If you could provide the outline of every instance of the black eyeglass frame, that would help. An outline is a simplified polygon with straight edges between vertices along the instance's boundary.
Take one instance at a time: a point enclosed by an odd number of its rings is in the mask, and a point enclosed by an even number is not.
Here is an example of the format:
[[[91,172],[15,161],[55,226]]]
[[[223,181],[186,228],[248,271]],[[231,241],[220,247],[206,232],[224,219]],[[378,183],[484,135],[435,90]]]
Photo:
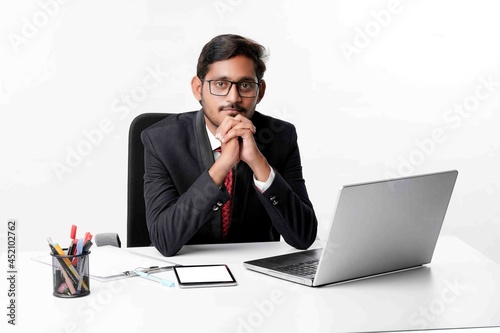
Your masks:
[[[232,86],[235,85],[239,96],[243,98],[253,98],[257,96],[258,96],[259,88],[260,90],[261,81],[256,82],[250,81],[238,81],[238,82],[222,79],[207,80],[199,78],[203,82],[208,82],[209,86],[209,91],[212,95],[217,96],[227,96],[231,90]],[[228,82],[232,85],[230,85],[226,94],[216,94],[212,92],[211,83],[211,82],[215,82],[213,81],[221,81]],[[256,84],[257,88],[254,96],[242,96],[239,89],[240,89],[238,84],[242,84],[243,83],[249,83]]]

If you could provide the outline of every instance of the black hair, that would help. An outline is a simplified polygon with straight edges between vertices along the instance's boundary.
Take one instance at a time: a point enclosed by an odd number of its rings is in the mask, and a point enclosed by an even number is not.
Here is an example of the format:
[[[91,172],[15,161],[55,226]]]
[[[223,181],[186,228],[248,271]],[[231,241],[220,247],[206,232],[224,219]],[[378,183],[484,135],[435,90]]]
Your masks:
[[[255,67],[255,73],[259,82],[263,77],[266,69],[265,61],[268,55],[265,48],[261,45],[250,39],[238,35],[230,34],[223,34],[215,37],[204,46],[198,59],[197,70],[197,75],[200,79],[204,79],[209,69],[209,65],[215,62],[229,59],[239,55],[243,55],[253,60]]]

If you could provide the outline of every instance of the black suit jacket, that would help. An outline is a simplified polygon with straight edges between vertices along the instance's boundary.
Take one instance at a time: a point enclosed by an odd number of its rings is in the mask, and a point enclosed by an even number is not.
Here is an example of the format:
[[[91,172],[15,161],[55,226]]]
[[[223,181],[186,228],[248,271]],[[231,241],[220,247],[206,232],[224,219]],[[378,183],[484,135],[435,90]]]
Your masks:
[[[270,165],[274,168],[276,176],[270,188],[262,193],[254,186],[253,173],[246,163],[241,162],[236,166],[230,230],[224,242],[221,237],[221,221],[220,206],[230,198],[226,189],[217,187],[208,174],[208,170],[214,162],[213,154],[207,137],[203,110],[172,115],[143,131],[141,137],[145,150],[145,162],[144,191],[147,222],[150,238],[154,246],[165,256],[175,255],[184,244],[232,242],[253,242],[278,240],[273,235],[274,227],[287,243],[299,249],[306,249],[314,242],[317,231],[317,220],[311,203],[309,199],[303,177],[295,127],[289,123],[255,112],[251,120],[257,129],[255,136],[256,143]]]

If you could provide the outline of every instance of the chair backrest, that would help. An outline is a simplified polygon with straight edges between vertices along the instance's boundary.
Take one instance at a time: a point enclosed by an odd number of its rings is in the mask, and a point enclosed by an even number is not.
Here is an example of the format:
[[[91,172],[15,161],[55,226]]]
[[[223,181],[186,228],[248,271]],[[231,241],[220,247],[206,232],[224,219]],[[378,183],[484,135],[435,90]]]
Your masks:
[[[127,247],[131,247],[150,246],[151,244],[146,222],[146,218],[144,196],[144,148],[140,137],[143,130],[150,126],[167,117],[172,114],[164,113],[145,113],[137,116],[132,122],[129,129],[128,166],[127,214]]]

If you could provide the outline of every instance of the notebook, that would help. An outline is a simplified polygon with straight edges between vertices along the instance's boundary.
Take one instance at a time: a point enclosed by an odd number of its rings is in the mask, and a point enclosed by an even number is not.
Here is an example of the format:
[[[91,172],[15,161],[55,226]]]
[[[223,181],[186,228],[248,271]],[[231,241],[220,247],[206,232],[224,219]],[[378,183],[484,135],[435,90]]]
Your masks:
[[[341,283],[367,277],[414,268],[430,263],[445,216],[458,174],[456,170],[343,186],[339,192],[333,217],[324,247],[320,249],[309,250],[244,262],[244,266],[248,269],[309,286],[319,286],[327,284]]]

